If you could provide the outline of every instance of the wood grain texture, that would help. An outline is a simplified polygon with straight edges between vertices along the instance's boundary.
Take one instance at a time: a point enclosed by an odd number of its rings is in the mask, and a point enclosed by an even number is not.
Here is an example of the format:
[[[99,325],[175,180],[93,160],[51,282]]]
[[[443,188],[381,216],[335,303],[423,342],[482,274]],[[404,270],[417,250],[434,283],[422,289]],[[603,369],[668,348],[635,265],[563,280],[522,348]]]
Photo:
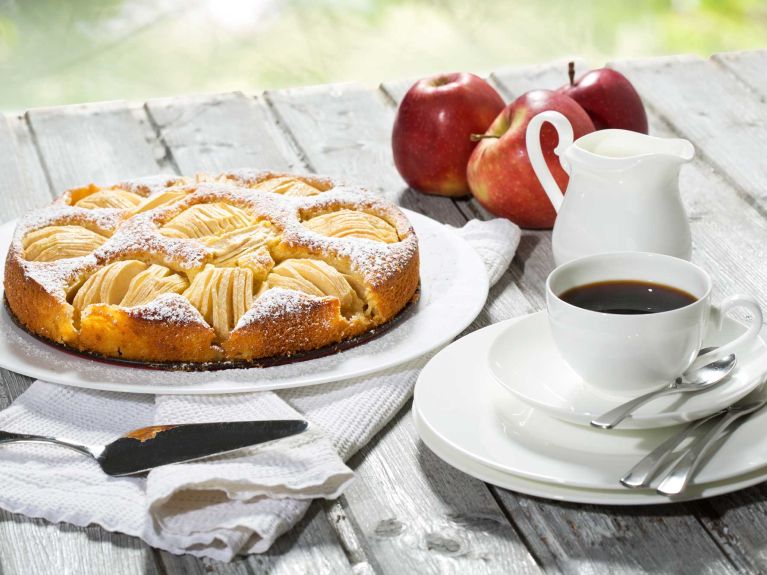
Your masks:
[[[505,97],[511,101],[529,90],[545,89],[552,90],[560,87],[568,83],[568,61],[574,61],[577,78],[589,70],[590,66],[581,58],[573,58],[571,59],[562,59],[543,64],[526,66],[504,68],[494,71],[490,75],[489,80],[497,86]]]
[[[394,114],[393,109],[385,104],[381,95],[354,84],[343,84],[267,92],[264,97],[274,110],[279,122],[292,136],[308,165],[314,172],[331,175],[373,190],[404,207],[427,214],[441,222],[462,226],[466,219],[451,199],[421,194],[408,188],[394,167],[390,142],[391,130]]]
[[[132,575],[139,573],[150,575],[161,574],[151,549],[138,539],[117,533],[111,533],[95,526],[83,528],[65,524],[51,524],[47,521],[2,513],[0,517],[0,572],[4,575],[79,575],[87,573],[107,573],[111,575]]]
[[[52,197],[29,133],[23,119],[16,117],[7,117],[0,115],[0,191],[4,195],[0,201],[0,220],[4,222],[19,216],[29,210],[41,207],[51,201]]]
[[[261,100],[245,96],[241,92],[212,95],[154,100],[147,102],[146,107],[162,140],[172,154],[172,159],[182,174],[192,174],[198,171],[214,171],[246,167],[290,171],[302,171],[303,167],[295,152],[270,118],[268,110]]]
[[[277,127],[263,103],[235,92],[201,97],[149,101],[146,106],[160,138],[166,147],[166,157],[182,174],[193,174],[203,170],[215,171],[241,167],[256,167],[279,170],[307,171],[288,139]],[[226,565],[163,554],[163,562],[169,573],[201,572],[239,573],[241,569],[252,568],[256,572],[283,573],[300,572],[343,573],[351,568],[332,524],[317,502],[296,529],[279,539],[267,553],[242,559],[231,565]],[[216,145],[207,145],[208,140]]]
[[[725,176],[717,174],[703,159],[698,158],[682,171],[680,184],[689,212],[694,242],[693,260],[711,273],[715,286],[715,300],[736,292],[750,293],[756,297],[764,307],[767,302],[767,269],[763,266],[767,258],[767,222],[757,209],[741,198]],[[764,536],[767,526],[766,487],[761,485],[747,490],[701,502],[694,506],[695,514],[720,547],[740,570],[748,572],[762,572],[767,570],[767,541]],[[651,115],[653,133],[662,136],[675,135],[670,127]],[[728,60],[734,61],[738,54],[727,54]],[[752,58],[751,53],[744,53],[745,58]]]
[[[110,533],[98,527],[81,528],[65,524],[52,524],[40,519],[33,519],[0,511],[0,573],[7,575],[35,573],[40,575],[51,574],[108,573],[121,574],[144,573],[153,574],[158,572],[153,551],[140,540],[116,533]],[[30,133],[24,120],[17,118],[0,118],[0,212],[10,218],[51,201],[52,195]],[[5,407],[28,387],[31,379],[5,370],[0,370],[3,388],[0,397],[0,408]],[[85,151],[77,139],[71,142],[73,150]],[[77,131],[71,126],[69,133]]]
[[[374,569],[386,573],[421,572],[499,572],[514,566],[521,570],[535,569],[531,558],[483,484],[451,468],[430,454],[421,460],[416,449],[416,436],[409,417],[404,417],[378,435],[377,441],[352,460],[359,478],[344,495],[343,502],[349,521],[361,530],[369,560]],[[452,201],[442,198],[428,198],[410,190],[403,193],[403,185],[391,162],[389,140],[394,108],[380,97],[360,87],[343,85],[327,93],[318,88],[269,92],[266,97],[313,169],[363,183],[374,181],[373,188],[390,198],[401,199],[405,193],[414,194],[416,208],[432,216],[437,206],[441,218],[461,225],[466,221]],[[435,495],[435,485],[447,493],[443,496]],[[428,207],[422,200],[433,200]]]
[[[418,440],[408,405],[375,439],[350,461],[359,478],[344,495],[351,514],[364,535],[378,572],[391,574],[410,573],[538,573],[539,568],[483,483],[464,474],[439,459]]]
[[[335,529],[355,575],[371,575],[377,572],[373,568],[366,549],[367,544],[357,525],[353,524],[344,506],[347,501],[342,497],[336,500],[323,502],[323,506],[329,520]]]
[[[729,71],[743,83],[751,88],[760,95],[767,95],[767,50],[756,50],[752,51],[731,52],[715,54],[712,58],[713,61]]]
[[[27,125],[23,117],[8,117],[0,115],[0,211],[4,221],[16,218],[30,210],[48,204],[53,198]],[[30,385],[32,379],[1,369],[0,376],[2,383],[0,387],[0,409],[8,405]]]
[[[767,116],[767,105],[762,97],[757,97],[745,86],[736,80],[725,70],[711,61],[691,56],[680,56],[611,63],[613,67],[627,75],[641,93],[645,102],[681,136],[691,140],[700,156],[710,165],[725,175],[742,194],[758,205],[762,213],[767,213],[767,189],[764,185],[767,175],[767,167],[763,151],[767,145],[767,131],[764,127]]]
[[[26,114],[52,188],[56,195],[71,187],[90,183],[109,184],[130,178],[160,173],[160,166],[146,138],[146,133],[125,103],[111,103],[82,105],[32,110]]]
[[[732,564],[700,526],[694,527],[695,520],[690,517],[691,508],[681,505],[657,507],[619,508],[548,502],[540,499],[517,495],[498,489],[499,496],[545,569],[556,572],[575,573],[660,573],[721,574],[735,571]]]

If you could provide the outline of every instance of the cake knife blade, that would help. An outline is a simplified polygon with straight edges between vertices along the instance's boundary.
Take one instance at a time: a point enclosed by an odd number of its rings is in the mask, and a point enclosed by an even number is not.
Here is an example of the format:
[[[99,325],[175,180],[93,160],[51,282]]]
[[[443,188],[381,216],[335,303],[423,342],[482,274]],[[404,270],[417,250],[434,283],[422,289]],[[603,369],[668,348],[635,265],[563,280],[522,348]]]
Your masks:
[[[223,454],[254,445],[295,435],[307,429],[308,423],[302,420],[267,420],[263,421],[244,421],[150,426],[134,430],[106,445],[89,446],[61,438],[15,433],[0,431],[0,445],[17,442],[35,442],[52,443],[69,448],[94,458],[104,472],[114,477],[142,474],[158,466],[192,461],[211,456]]]

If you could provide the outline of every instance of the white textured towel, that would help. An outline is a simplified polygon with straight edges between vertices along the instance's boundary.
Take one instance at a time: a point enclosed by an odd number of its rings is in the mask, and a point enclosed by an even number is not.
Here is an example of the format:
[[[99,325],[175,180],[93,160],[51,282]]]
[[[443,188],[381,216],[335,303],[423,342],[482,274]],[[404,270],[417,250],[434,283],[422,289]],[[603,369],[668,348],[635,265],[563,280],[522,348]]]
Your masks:
[[[425,357],[402,366],[360,379],[282,391],[203,396],[161,396],[126,394],[78,389],[37,381],[0,415],[0,430],[64,437],[81,444],[106,444],[129,430],[154,424],[238,420],[306,418],[311,423],[307,433],[202,461],[157,468],[143,478],[112,478],[103,474],[95,462],[79,454],[52,445],[20,443],[3,446],[0,461],[0,507],[30,516],[83,525],[95,524],[141,538],[151,545],[177,554],[186,553],[227,561],[239,554],[263,552],[282,534],[298,522],[314,498],[337,498],[354,477],[344,461],[371,439],[407,401]],[[487,222],[473,221],[457,231],[474,247],[486,264],[491,284],[498,280],[513,257],[520,237],[519,229],[505,219]]]

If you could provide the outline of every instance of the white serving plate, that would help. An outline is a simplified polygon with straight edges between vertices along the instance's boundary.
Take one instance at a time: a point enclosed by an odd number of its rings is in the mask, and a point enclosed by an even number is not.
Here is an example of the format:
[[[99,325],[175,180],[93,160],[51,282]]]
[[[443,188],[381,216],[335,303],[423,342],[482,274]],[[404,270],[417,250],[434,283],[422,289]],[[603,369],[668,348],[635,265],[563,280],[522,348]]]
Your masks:
[[[490,371],[500,385],[526,403],[552,416],[572,423],[588,426],[593,419],[627,401],[630,397],[611,396],[587,383],[573,371],[559,353],[551,333],[546,312],[542,311],[525,317],[506,326],[489,345],[486,354]],[[639,429],[669,426],[699,419],[733,403],[746,395],[758,385],[767,370],[767,346],[761,336],[735,352],[738,362],[735,370],[727,380],[703,393],[672,394],[655,399],[641,407],[620,425],[619,429]],[[745,327],[734,319],[725,317],[721,329],[716,329],[713,321],[704,339],[704,346],[719,346],[734,339],[744,331]]]
[[[468,457],[446,444],[424,424],[414,403],[413,410],[413,417],[416,430],[427,447],[443,460],[457,469],[482,481],[519,493],[552,500],[585,504],[625,506],[667,504],[672,500],[651,490],[605,490],[576,488],[561,484],[537,481],[506,473],[485,465]],[[761,469],[727,481],[691,486],[684,495],[673,499],[673,501],[689,501],[726,494],[756,485],[767,480],[767,469]]]
[[[110,364],[65,352],[39,341],[16,326],[5,308],[0,313],[0,367],[34,378],[64,385],[119,392],[159,394],[209,394],[260,391],[312,385],[358,377],[400,365],[437,349],[449,342],[469,325],[483,308],[488,292],[487,269],[473,248],[457,234],[430,218],[404,209],[419,237],[421,270],[421,292],[419,300],[390,331],[369,342],[330,356],[266,368],[231,369],[205,372],[171,372]],[[15,221],[0,226],[0,257],[4,268],[4,260],[15,226]]]
[[[440,442],[442,451],[460,454],[460,461],[466,459],[505,474],[538,482],[580,489],[623,493],[629,491],[618,482],[620,476],[677,429],[667,428],[629,431],[597,429],[561,421],[527,405],[496,383],[486,362],[486,351],[495,338],[512,324],[525,318],[518,318],[492,325],[460,339],[437,354],[422,370],[415,388],[414,403],[421,421]],[[767,409],[751,417],[730,434],[722,448],[712,455],[695,479],[695,484],[704,485],[741,479],[744,475],[767,471]],[[644,490],[645,495],[655,492]]]

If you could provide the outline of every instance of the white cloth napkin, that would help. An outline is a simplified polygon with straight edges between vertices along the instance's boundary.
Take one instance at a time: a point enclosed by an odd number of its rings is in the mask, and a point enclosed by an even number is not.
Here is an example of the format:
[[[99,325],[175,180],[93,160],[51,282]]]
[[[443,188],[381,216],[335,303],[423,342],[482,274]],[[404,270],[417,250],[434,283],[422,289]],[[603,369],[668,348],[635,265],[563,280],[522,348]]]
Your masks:
[[[0,430],[64,437],[81,444],[106,444],[131,429],[165,423],[303,418],[311,422],[308,432],[275,442],[200,461],[154,469],[144,478],[112,478],[104,474],[93,460],[58,446],[23,443],[4,445],[0,457],[0,506],[15,513],[83,526],[93,524],[141,538],[150,545],[178,554],[184,553],[227,561],[237,555],[267,551],[276,538],[298,522],[314,498],[334,498],[340,495],[354,477],[344,462],[376,434],[409,399],[418,372],[428,358],[420,358],[405,365],[365,378],[284,391],[202,396],[161,396],[126,394],[78,389],[37,381],[0,415]],[[520,238],[519,228],[504,219],[487,222],[473,221],[457,230],[476,250],[486,264],[491,282],[497,281],[513,257]]]

